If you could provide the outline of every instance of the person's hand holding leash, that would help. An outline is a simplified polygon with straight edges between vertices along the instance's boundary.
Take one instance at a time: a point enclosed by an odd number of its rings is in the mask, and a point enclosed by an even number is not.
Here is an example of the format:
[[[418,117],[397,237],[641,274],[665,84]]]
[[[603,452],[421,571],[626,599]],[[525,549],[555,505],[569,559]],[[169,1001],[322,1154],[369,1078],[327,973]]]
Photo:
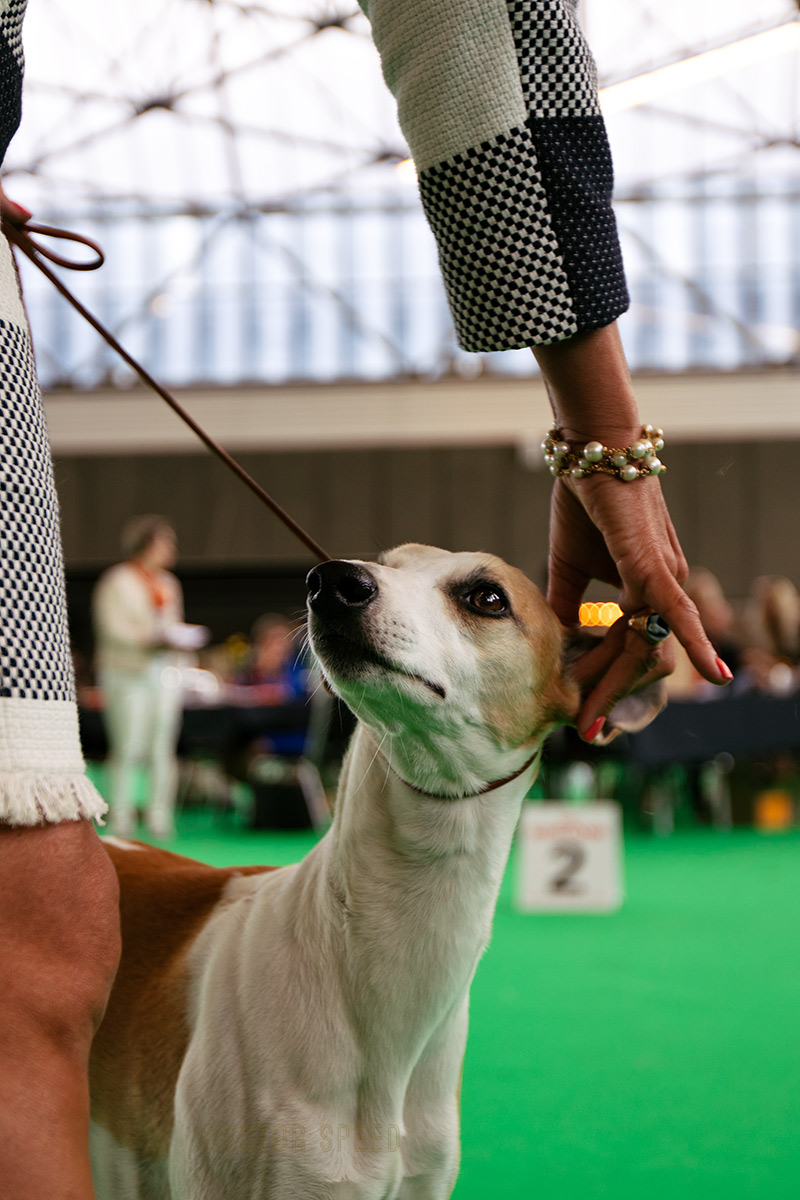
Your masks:
[[[707,637],[696,608],[683,589],[688,569],[657,478],[635,478],[632,482],[595,472],[581,477],[563,474],[555,480],[551,513],[548,599],[563,623],[572,627],[578,623],[579,605],[592,578],[621,588],[620,603],[625,615],[575,669],[585,697],[576,727],[590,741],[601,734],[602,722],[620,698],[643,683],[670,673],[675,663],[670,642],[652,642],[628,619],[640,613],[656,612],[668,623],[702,677],[721,686],[733,678]],[[609,325],[586,335],[534,350],[549,390],[557,426],[570,445],[599,440],[610,446],[628,446],[640,436],[641,426],[616,325]]]
[[[0,185],[0,216],[14,224],[19,225],[24,225],[30,218],[32,214],[27,209],[8,198]]]

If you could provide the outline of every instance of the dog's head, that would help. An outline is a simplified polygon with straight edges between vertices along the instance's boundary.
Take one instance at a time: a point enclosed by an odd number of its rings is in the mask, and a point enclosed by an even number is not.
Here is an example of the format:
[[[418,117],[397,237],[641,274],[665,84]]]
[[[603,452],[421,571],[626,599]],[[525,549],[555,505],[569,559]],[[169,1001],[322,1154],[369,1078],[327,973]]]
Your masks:
[[[521,766],[554,724],[574,722],[580,706],[579,688],[569,675],[566,632],[540,592],[520,571],[485,553],[455,553],[410,543],[388,552],[376,563],[331,560],[314,569],[308,576],[310,642],[330,686],[376,734],[408,780],[421,788],[458,794],[502,777]],[[660,698],[651,704],[653,716],[661,706]]]

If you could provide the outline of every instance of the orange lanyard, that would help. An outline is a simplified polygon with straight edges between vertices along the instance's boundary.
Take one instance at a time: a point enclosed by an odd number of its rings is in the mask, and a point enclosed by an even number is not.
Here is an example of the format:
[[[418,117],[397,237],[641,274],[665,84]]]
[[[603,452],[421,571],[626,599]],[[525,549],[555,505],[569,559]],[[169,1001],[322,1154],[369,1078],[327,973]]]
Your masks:
[[[166,606],[168,597],[167,590],[154,574],[146,569],[140,562],[134,559],[130,561],[130,565],[134,567],[140,574],[144,580],[147,586],[153,607],[158,610],[162,609]]]

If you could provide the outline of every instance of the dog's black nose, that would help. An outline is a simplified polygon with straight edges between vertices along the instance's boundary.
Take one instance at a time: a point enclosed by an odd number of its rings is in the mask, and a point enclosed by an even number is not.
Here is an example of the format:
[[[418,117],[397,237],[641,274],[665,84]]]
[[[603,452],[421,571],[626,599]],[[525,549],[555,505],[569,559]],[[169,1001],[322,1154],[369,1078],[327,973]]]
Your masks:
[[[362,565],[346,561],[335,560],[325,562],[311,570],[306,578],[309,605],[314,612],[333,615],[366,608],[378,595],[378,583],[369,570]]]

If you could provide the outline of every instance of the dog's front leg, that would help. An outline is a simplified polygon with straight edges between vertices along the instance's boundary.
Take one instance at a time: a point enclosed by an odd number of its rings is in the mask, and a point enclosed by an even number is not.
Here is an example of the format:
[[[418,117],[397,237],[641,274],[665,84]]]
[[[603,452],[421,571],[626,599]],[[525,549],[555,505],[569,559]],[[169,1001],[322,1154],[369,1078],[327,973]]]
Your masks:
[[[458,1145],[454,1153],[440,1166],[424,1174],[405,1178],[397,1195],[397,1200],[449,1200],[455,1186],[459,1163]]]
[[[405,1136],[403,1140],[403,1160],[404,1178],[397,1194],[397,1200],[448,1200],[455,1186],[460,1158],[458,1098],[453,1091],[445,1103],[438,1105],[435,1110],[419,1111],[412,1117],[407,1108]]]
[[[430,1039],[412,1074],[407,1090],[403,1119],[404,1128],[403,1151],[404,1178],[396,1200],[448,1200],[455,1186],[460,1157],[460,1129],[459,1094],[468,1023],[467,1002],[465,998],[442,1023]]]
[[[170,1197],[174,1200],[292,1200],[395,1200],[404,1195],[398,1126],[372,1126],[356,1134],[351,1123],[332,1118],[321,1121],[240,1126],[230,1123],[209,1125],[199,1132],[186,1129],[173,1143],[170,1164]],[[450,1195],[449,1190],[416,1190],[408,1195],[436,1200]],[[354,1137],[362,1140],[365,1145],[354,1153]]]

